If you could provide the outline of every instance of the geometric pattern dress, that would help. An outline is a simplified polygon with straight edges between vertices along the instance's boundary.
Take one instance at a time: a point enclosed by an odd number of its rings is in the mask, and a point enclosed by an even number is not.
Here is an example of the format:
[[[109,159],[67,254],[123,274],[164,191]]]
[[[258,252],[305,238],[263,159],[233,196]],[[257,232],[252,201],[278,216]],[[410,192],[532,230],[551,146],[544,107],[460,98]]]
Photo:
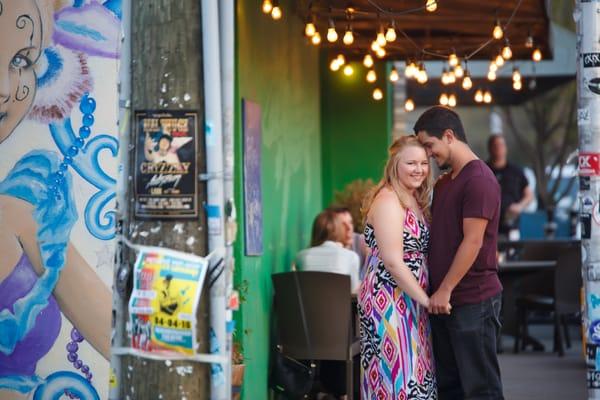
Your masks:
[[[431,334],[427,310],[398,288],[394,279],[384,266],[379,254],[374,228],[367,223],[364,233],[366,242],[371,251],[365,276],[359,294],[359,308],[361,343],[361,400],[428,400],[437,399],[437,391],[431,341]],[[416,278],[423,289],[427,292],[428,282],[427,256],[430,236],[428,226],[418,218],[413,211],[407,209],[404,224],[403,239],[404,261]]]

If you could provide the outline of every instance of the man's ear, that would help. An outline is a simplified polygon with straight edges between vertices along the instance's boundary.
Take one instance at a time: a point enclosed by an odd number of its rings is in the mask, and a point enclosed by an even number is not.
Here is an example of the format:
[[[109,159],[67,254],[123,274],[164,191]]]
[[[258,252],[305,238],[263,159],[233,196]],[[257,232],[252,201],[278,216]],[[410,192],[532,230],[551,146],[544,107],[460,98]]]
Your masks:
[[[450,144],[454,142],[456,138],[452,129],[445,129],[442,136],[446,144]]]

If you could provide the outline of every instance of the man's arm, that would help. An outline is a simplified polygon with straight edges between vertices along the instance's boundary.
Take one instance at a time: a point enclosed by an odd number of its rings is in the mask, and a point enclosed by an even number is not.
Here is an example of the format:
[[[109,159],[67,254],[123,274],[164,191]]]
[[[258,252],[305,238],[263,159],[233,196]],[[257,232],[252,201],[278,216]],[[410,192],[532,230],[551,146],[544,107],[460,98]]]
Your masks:
[[[511,204],[509,207],[509,211],[517,215],[521,213],[525,208],[533,200],[534,196],[533,192],[529,185],[526,185],[522,191],[522,197],[520,201],[516,203]]]
[[[463,218],[463,239],[456,253],[450,268],[437,291],[430,297],[430,303],[429,312],[434,314],[443,313],[449,303],[452,292],[472,266],[482,246],[485,230],[489,220],[482,218]]]

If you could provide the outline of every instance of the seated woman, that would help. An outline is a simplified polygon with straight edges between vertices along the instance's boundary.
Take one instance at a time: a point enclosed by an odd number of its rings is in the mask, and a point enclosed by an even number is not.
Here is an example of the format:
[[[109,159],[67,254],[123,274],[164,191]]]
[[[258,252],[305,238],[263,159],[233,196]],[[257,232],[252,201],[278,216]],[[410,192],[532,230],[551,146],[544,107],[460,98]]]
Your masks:
[[[358,255],[354,252],[343,247],[343,228],[339,223],[335,213],[329,209],[321,212],[314,220],[312,231],[311,247],[303,250],[298,253],[296,260],[296,264],[300,270],[328,272],[349,275],[351,279],[351,287],[352,293],[357,293],[360,285],[359,274],[360,261]]]

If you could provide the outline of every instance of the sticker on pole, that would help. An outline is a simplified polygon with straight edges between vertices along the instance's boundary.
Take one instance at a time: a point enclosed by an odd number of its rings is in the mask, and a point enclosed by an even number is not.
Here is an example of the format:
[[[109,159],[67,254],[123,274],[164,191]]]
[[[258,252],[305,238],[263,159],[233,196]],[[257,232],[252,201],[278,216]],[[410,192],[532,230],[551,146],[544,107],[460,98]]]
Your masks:
[[[179,353],[187,355],[195,355],[198,347],[196,315],[202,288],[208,265],[206,258],[161,248],[140,246],[138,255],[134,268],[134,286],[129,305],[132,334],[132,348],[153,353]]]
[[[600,344],[600,320],[595,320],[590,324],[589,331],[589,339],[592,343],[596,344]]]
[[[579,176],[600,176],[600,153],[579,153]]]

